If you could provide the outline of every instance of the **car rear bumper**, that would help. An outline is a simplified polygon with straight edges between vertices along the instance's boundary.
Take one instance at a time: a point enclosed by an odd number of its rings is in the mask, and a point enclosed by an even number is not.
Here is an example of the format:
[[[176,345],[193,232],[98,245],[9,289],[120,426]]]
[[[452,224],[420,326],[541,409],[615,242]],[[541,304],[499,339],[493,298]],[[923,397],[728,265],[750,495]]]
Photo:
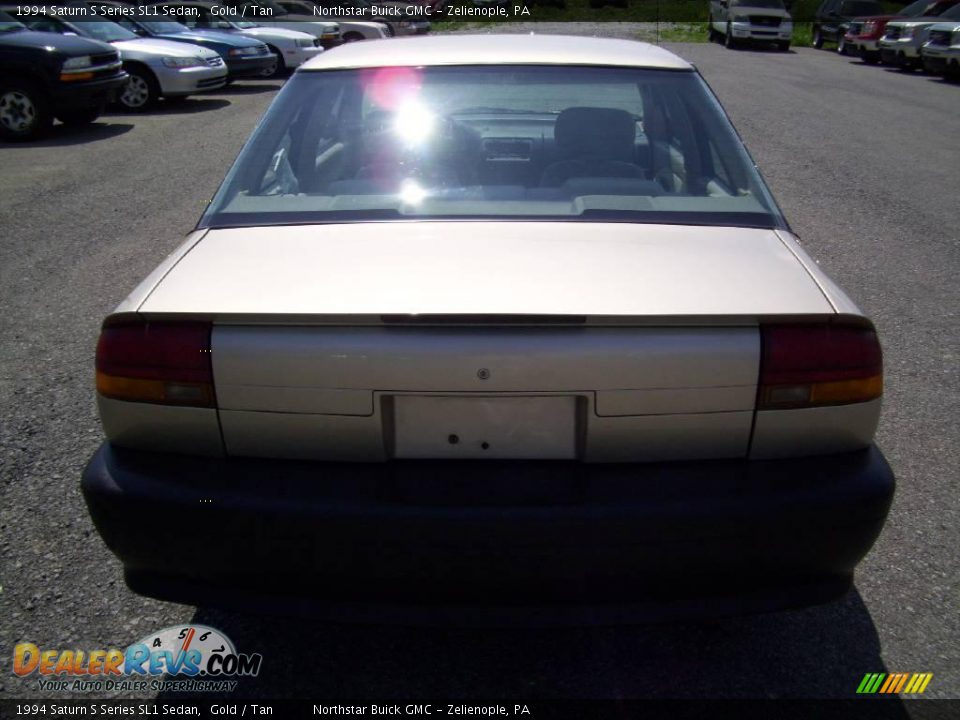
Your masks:
[[[197,458],[123,450],[104,443],[83,472],[82,489],[95,524],[111,550],[123,561],[129,585],[143,594],[185,603],[287,609],[303,606],[344,618],[426,617],[440,607],[456,613],[523,613],[531,607],[584,618],[585,611],[641,620],[730,615],[811,605],[838,597],[848,590],[854,568],[869,550],[883,526],[894,492],[894,476],[877,448],[839,455],[781,461],[712,461],[648,464],[592,465],[562,462],[437,461],[364,464]]]

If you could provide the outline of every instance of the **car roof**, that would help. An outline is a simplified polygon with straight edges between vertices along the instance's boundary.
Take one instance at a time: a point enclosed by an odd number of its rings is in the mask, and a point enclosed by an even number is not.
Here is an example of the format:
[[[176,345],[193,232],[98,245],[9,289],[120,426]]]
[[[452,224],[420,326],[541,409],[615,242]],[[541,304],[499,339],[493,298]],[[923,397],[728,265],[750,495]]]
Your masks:
[[[548,35],[443,34],[404,38],[395,38],[346,44],[323,53],[301,66],[301,71],[394,66],[550,64],[571,66],[586,65],[649,68],[692,71],[693,66],[676,55],[660,47],[637,41],[576,36]]]

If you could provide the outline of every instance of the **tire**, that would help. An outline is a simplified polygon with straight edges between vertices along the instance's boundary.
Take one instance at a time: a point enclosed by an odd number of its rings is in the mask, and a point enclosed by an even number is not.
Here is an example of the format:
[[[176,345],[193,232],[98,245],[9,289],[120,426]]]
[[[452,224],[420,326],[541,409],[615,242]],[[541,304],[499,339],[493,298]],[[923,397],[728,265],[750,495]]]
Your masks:
[[[837,53],[843,56],[847,55],[847,49],[845,40],[841,36],[837,43]]]
[[[812,41],[813,48],[820,49],[823,47],[823,38],[822,33],[819,27],[815,27],[813,30]]]
[[[261,72],[259,77],[266,78],[276,78],[284,76],[287,70],[282,54],[278,49],[273,46],[268,46],[269,50],[276,55],[277,59],[275,65]]]
[[[879,63],[880,59],[879,53],[877,52],[868,51],[864,50],[861,54],[861,58],[863,63],[870,65],[876,65]]]
[[[136,66],[132,66],[126,69],[130,78],[127,84],[117,96],[117,104],[126,111],[133,112],[142,112],[155,105],[160,96],[160,87],[150,70]]]
[[[78,126],[91,123],[97,119],[104,111],[104,107],[99,106],[95,107],[58,114],[57,117],[63,124],[70,126]]]
[[[791,45],[790,41],[781,41],[777,43],[777,49],[781,52],[789,52]]]
[[[727,49],[736,49],[739,43],[732,35],[732,29],[730,24],[728,23],[726,27],[726,32],[724,38],[724,44]]]
[[[713,23],[713,19],[711,16],[708,20],[708,42],[712,43],[717,41],[718,37],[718,34],[715,29]]]
[[[0,137],[9,141],[25,141],[38,138],[48,131],[53,121],[53,115],[50,109],[49,99],[39,87],[27,82],[3,82],[0,86]]]

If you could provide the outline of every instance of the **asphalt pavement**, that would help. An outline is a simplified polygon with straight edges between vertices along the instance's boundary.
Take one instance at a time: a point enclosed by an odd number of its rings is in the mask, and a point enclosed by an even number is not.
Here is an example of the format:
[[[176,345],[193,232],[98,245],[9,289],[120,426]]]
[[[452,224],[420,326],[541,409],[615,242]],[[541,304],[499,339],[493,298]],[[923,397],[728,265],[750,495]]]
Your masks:
[[[856,589],[843,600],[823,607],[715,623],[610,628],[446,629],[328,625],[314,620],[264,617],[151,601],[126,590],[120,568],[93,529],[78,489],[80,471],[101,440],[93,392],[93,354],[100,321],[189,232],[280,82],[248,82],[143,115],[108,115],[83,130],[59,127],[42,143],[0,146],[0,644],[0,697],[41,697],[35,682],[11,675],[12,646],[25,640],[49,648],[122,648],[148,632],[193,620],[220,628],[245,652],[263,653],[261,677],[240,682],[237,696],[334,698],[775,697],[850,697],[866,672],[933,672],[926,696],[960,698],[960,563],[958,559],[960,355],[958,332],[960,241],[956,191],[960,186],[960,85],[870,66],[823,51],[728,51],[718,45],[667,46],[695,63],[719,95],[808,251],[876,322],[886,353],[886,396],[878,441],[898,476],[899,488],[887,527],[857,574]],[[172,517],[147,531],[161,544],[165,533],[190,532]]]

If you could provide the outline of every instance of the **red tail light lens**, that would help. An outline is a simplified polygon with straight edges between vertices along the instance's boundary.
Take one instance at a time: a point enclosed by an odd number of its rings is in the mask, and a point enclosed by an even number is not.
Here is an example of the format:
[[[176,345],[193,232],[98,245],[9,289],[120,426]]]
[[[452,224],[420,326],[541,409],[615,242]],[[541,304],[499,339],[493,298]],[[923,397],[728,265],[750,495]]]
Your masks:
[[[838,324],[762,325],[761,330],[762,351],[757,409],[799,408],[865,402],[882,396],[882,353],[875,331],[869,326]]]
[[[101,395],[120,400],[204,407],[215,407],[210,348],[212,324],[201,322],[148,322],[134,320],[108,323],[102,329],[96,352],[96,368],[97,390]]]

